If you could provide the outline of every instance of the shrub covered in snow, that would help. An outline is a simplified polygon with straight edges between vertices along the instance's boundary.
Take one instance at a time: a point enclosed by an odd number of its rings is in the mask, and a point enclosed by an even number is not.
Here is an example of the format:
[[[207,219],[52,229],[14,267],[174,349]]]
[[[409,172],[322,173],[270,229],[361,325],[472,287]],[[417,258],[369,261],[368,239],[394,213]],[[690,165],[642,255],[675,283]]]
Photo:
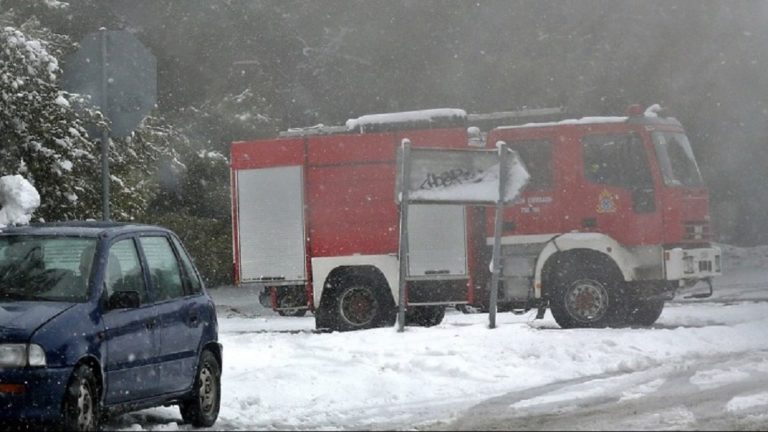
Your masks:
[[[43,197],[38,215],[44,219],[68,219],[87,216],[87,208],[93,208],[86,202],[98,197],[90,179],[96,162],[94,158],[94,145],[88,138],[80,120],[63,92],[58,88],[57,75],[60,71],[57,59],[49,53],[46,42],[32,37],[13,27],[0,28],[0,173],[21,174],[31,182]]]

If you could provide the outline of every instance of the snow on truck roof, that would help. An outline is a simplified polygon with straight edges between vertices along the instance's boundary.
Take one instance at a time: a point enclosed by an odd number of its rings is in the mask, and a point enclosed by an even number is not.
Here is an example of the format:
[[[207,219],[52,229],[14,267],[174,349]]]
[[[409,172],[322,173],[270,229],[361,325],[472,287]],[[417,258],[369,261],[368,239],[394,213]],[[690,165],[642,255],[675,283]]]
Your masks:
[[[382,132],[398,130],[451,128],[473,126],[479,126],[486,130],[490,129],[506,121],[512,123],[518,123],[523,119],[530,121],[535,119],[543,121],[555,118],[561,118],[565,111],[563,107],[549,108],[529,108],[525,107],[517,110],[478,114],[468,114],[465,110],[453,108],[441,108],[365,115],[360,117],[346,120],[345,125],[328,126],[320,124],[314,126],[299,128],[291,128],[279,133],[279,137],[294,137],[298,136]]]
[[[510,129],[540,127],[636,122],[654,124],[662,123],[679,124],[676,119],[660,117],[658,113],[664,111],[657,103],[647,108],[644,112],[632,113],[628,116],[591,116],[579,118],[563,119],[565,108],[526,108],[519,110],[480,114],[468,114],[463,109],[448,108],[430,109],[365,115],[360,117],[346,120],[345,125],[327,126],[321,124],[303,128],[293,128],[280,132],[279,136],[286,137],[356,133],[367,133],[426,128],[467,127],[486,124],[484,130],[495,129]],[[540,121],[518,123],[524,119]],[[504,121],[509,121],[505,126]]]
[[[609,123],[622,123],[627,122],[628,117],[582,117],[584,118],[573,119],[569,119],[553,122],[527,123],[520,125],[501,126],[496,129],[510,129],[519,128],[540,127],[544,127],[564,125],[600,124]]]
[[[378,126],[386,124],[392,124],[416,122],[433,122],[444,119],[465,120],[468,114],[462,109],[442,108],[440,109],[433,109],[377,114],[365,115],[355,119],[347,119],[346,126],[348,130],[357,130],[364,131],[373,126]]]

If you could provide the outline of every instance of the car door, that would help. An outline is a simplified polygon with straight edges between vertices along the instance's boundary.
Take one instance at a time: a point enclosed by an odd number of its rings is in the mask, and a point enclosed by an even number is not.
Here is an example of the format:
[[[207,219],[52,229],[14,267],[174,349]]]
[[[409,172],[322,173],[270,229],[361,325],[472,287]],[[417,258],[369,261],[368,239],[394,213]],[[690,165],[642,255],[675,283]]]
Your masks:
[[[123,238],[112,243],[106,255],[96,261],[96,265],[104,263],[102,284],[106,301],[103,317],[105,325],[106,357],[105,367],[106,373],[106,390],[105,399],[107,404],[120,403],[149,397],[157,393],[159,387],[158,379],[160,375],[157,327],[158,317],[154,307],[151,303],[134,238]],[[136,291],[141,304],[134,308],[111,307],[108,300],[120,291]]]
[[[159,320],[157,329],[160,352],[160,373],[159,380],[165,393],[174,393],[188,389],[192,382],[196,366],[199,338],[195,339],[189,329],[193,326],[200,327],[200,320],[188,298],[184,287],[182,270],[169,238],[164,235],[140,236],[140,242],[146,261]]]

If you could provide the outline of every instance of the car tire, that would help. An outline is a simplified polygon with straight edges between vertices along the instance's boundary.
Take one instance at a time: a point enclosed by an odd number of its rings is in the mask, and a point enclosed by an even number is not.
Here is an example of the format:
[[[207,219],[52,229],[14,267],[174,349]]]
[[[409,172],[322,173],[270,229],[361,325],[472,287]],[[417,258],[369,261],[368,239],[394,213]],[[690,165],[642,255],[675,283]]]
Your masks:
[[[206,350],[201,355],[190,398],[180,403],[180,411],[184,421],[191,424],[196,427],[211,427],[216,421],[220,410],[221,390],[221,367],[215,356],[210,351]]]
[[[84,364],[76,368],[71,377],[66,389],[62,406],[62,427],[68,431],[95,431],[99,429],[101,417],[100,400],[98,391],[99,387],[98,381],[92,369]]]

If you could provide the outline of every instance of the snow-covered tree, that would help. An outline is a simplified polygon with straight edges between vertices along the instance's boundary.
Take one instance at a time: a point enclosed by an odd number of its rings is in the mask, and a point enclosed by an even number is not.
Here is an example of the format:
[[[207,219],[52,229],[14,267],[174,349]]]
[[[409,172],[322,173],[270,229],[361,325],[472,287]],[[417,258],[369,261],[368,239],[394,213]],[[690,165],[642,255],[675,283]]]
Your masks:
[[[85,125],[95,123],[103,126],[107,121],[97,112],[87,106],[84,97],[62,91],[58,79],[61,72],[58,60],[75,48],[69,36],[55,33],[41,24],[37,17],[41,13],[49,22],[59,13],[65,18],[69,7],[69,3],[54,1],[31,1],[19,7],[3,10],[4,1],[0,0],[0,174],[22,174],[40,191],[42,203],[35,217],[45,220],[97,218],[101,215],[100,146],[87,135]],[[180,166],[174,148],[189,148],[189,142],[183,134],[159,117],[148,117],[130,137],[110,142],[110,165],[112,218],[118,220],[140,220],[159,189],[158,173],[164,160]]]
[[[93,198],[98,196],[91,181],[96,164],[94,144],[88,139],[82,122],[72,105],[71,98],[58,87],[57,76],[60,71],[59,62],[49,49],[51,44],[17,28],[7,26],[0,29],[0,172],[5,175],[20,174],[29,180],[39,191],[42,202],[36,216],[45,219],[69,219],[93,216]],[[38,34],[44,33],[42,29],[37,29]]]

